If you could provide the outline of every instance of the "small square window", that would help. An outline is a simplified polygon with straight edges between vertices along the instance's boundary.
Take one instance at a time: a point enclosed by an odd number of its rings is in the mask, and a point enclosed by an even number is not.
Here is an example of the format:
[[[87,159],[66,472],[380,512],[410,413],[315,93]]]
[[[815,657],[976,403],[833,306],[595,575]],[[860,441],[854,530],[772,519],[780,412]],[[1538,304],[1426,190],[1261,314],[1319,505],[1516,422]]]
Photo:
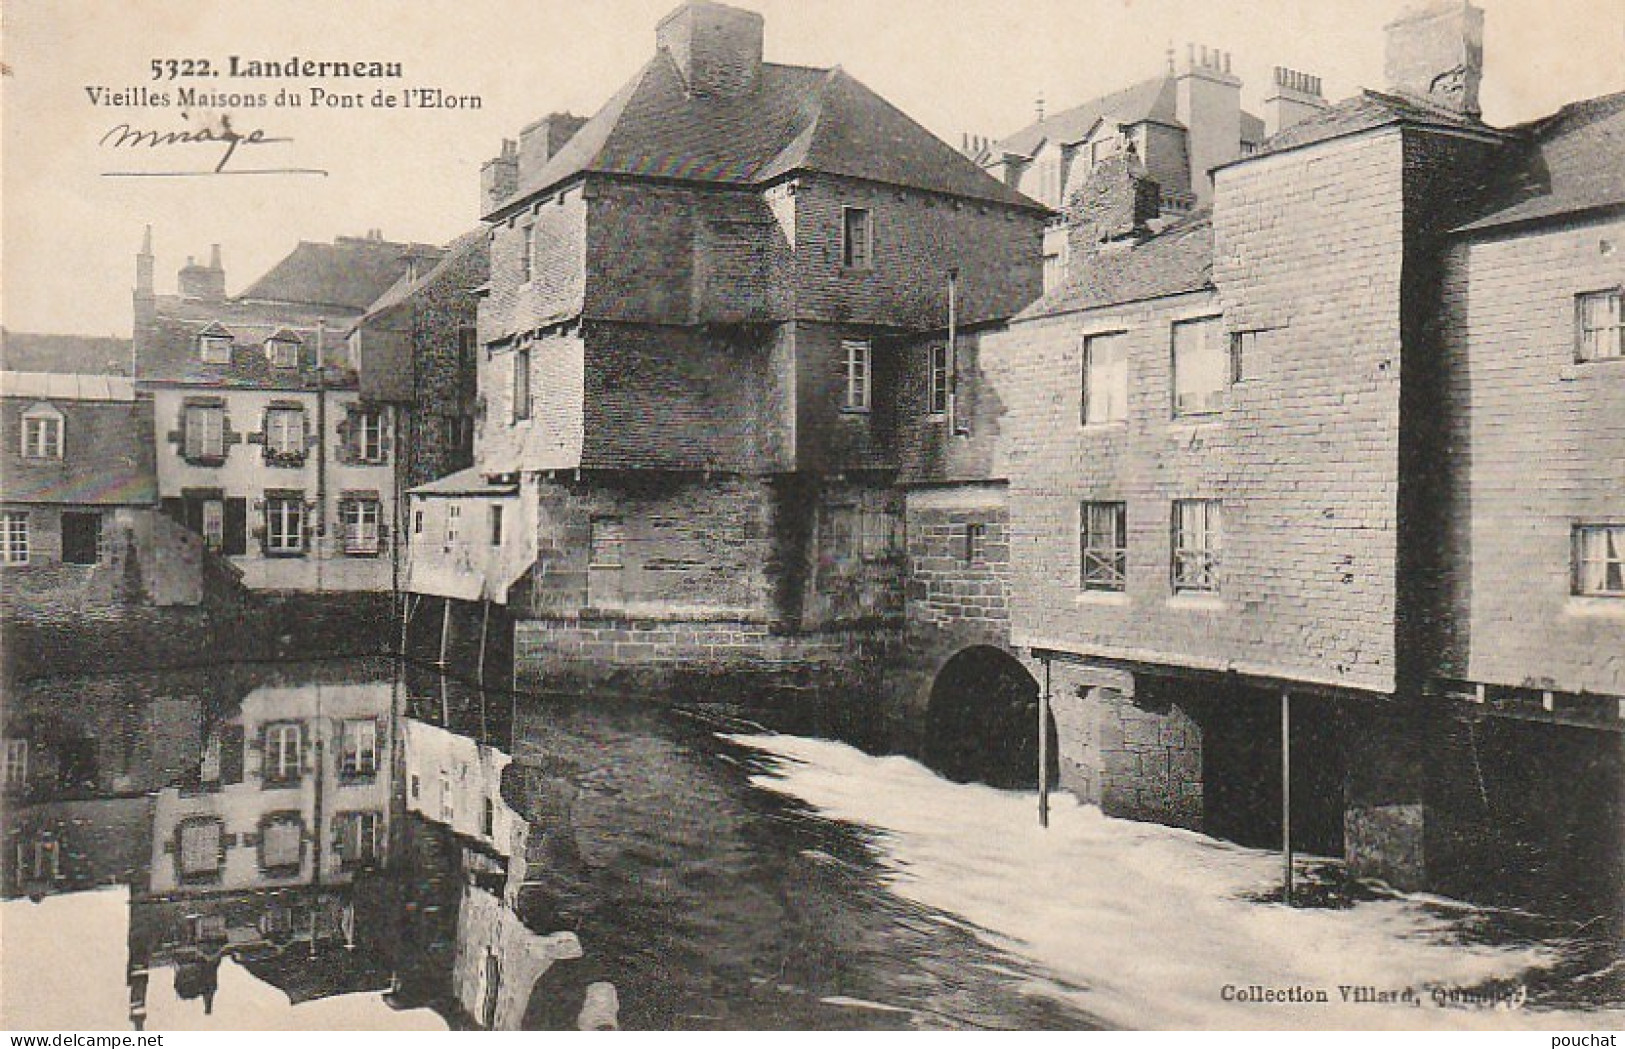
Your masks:
[[[1619,288],[1583,294],[1577,297],[1577,359],[1582,362],[1625,359],[1625,296]]]
[[[230,364],[232,360],[233,339],[229,335],[205,334],[198,337],[201,361],[210,364]]]
[[[843,212],[842,239],[842,260],[845,267],[864,269],[872,268],[873,230],[871,212],[866,208],[844,207]]]
[[[299,363],[299,343],[291,339],[276,337],[267,340],[265,344],[266,355],[269,362],[273,367],[282,368],[296,368]]]
[[[1625,598],[1625,524],[1580,524],[1573,528],[1573,593],[1579,596]]]

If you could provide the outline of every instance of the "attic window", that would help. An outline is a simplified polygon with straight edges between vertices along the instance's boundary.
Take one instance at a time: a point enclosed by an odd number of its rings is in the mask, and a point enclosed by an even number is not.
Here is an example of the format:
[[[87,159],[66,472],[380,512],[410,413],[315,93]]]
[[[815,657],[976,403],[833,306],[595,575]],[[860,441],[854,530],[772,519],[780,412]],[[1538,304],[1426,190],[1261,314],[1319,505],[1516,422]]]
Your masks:
[[[233,339],[229,334],[218,332],[206,332],[198,335],[199,352],[203,362],[211,364],[230,364]]]
[[[264,345],[267,358],[273,367],[284,368],[296,368],[298,364],[299,343],[294,340],[279,335],[267,339]]]
[[[23,416],[22,441],[22,453],[25,458],[38,459],[61,459],[63,452],[63,430],[64,418],[61,413],[47,403],[30,408]]]

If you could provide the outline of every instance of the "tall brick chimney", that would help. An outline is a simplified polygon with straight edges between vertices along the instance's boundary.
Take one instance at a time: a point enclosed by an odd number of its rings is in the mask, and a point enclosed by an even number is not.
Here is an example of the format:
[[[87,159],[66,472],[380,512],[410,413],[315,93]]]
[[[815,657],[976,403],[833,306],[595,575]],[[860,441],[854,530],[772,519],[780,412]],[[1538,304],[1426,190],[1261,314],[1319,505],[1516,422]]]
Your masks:
[[[1241,103],[1240,98],[1241,80],[1230,72],[1231,55],[1206,46],[1188,45],[1186,66],[1176,80],[1176,117],[1187,129],[1192,188],[1198,205],[1210,203],[1212,194],[1210,169],[1238,158],[1240,154]]]
[[[1264,100],[1265,136],[1271,136],[1327,107],[1327,103],[1322,95],[1320,78],[1277,65],[1273,72],[1273,82]]]
[[[211,258],[208,266],[197,264],[192,256],[188,256],[186,265],[179,270],[177,281],[179,294],[184,298],[212,302],[222,301],[225,297],[225,276],[221,259],[220,245],[211,245]]]
[[[764,20],[761,14],[705,0],[689,0],[665,17],[656,28],[657,46],[670,54],[690,95],[709,98],[729,98],[749,93],[757,83],[763,59]]]
[[[1110,242],[1139,239],[1146,235],[1150,221],[1158,217],[1160,209],[1160,186],[1149,174],[1132,145],[1121,153],[1102,160],[1066,202],[1064,212],[1068,228],[1068,258],[1080,261]]]
[[[1464,0],[1438,0],[1409,9],[1386,28],[1385,78],[1389,89],[1472,119],[1480,117],[1479,90],[1483,72],[1483,11]]]
[[[514,195],[518,187],[519,166],[516,140],[504,138],[501,143],[499,155],[482,164],[480,192],[481,215],[489,214]]]

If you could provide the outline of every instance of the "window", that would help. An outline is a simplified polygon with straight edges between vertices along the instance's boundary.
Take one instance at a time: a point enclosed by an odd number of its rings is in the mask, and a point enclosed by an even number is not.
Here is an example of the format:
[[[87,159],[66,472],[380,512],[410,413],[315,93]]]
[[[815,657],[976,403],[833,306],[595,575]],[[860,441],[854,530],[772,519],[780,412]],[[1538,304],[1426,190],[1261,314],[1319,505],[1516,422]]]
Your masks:
[[[216,550],[222,550],[224,546],[225,528],[223,502],[211,499],[202,502],[202,533],[206,547]]]
[[[280,785],[298,781],[301,774],[301,751],[302,733],[301,726],[295,722],[272,723],[266,727],[262,776],[267,784]]]
[[[488,838],[494,834],[494,824],[495,806],[493,800],[487,796],[483,803],[481,826],[481,833]]]
[[[280,495],[267,497],[265,501],[265,544],[267,553],[286,556],[302,554],[305,548],[304,535],[304,524],[305,510],[302,496]]]
[[[1080,585],[1083,590],[1121,592],[1126,589],[1126,504],[1119,502],[1083,502],[1080,508]]]
[[[342,777],[353,778],[373,777],[376,773],[378,765],[378,723],[372,719],[351,719],[343,721],[341,728],[339,773]]]
[[[1044,254],[1042,262],[1043,289],[1046,293],[1061,285],[1065,275],[1065,265],[1062,255],[1058,252],[1054,254]]]
[[[221,821],[211,818],[194,818],[182,821],[177,829],[176,853],[180,878],[186,881],[206,880],[217,876],[223,865],[223,837]]]
[[[273,367],[286,368],[293,368],[299,365],[299,343],[292,339],[280,337],[272,337],[265,342],[265,349],[268,360]]]
[[[440,778],[440,815],[441,821],[449,825],[455,821],[455,802],[453,797],[450,776],[442,771]]]
[[[302,816],[297,812],[280,812],[267,815],[260,823],[259,850],[259,863],[262,869],[286,875],[296,873],[302,863],[304,850],[304,829]]]
[[[198,337],[201,360],[205,363],[216,364],[231,364],[233,340],[229,334],[203,334]]]
[[[1625,359],[1625,294],[1619,289],[1581,294],[1577,300],[1578,324],[1578,338],[1577,357],[1580,362]]]
[[[1222,543],[1221,505],[1217,500],[1176,500],[1173,505],[1173,559],[1172,584],[1175,592],[1199,592],[1216,593],[1219,589],[1218,573]]]
[[[624,562],[625,530],[621,518],[605,517],[593,517],[590,522],[589,550],[591,568],[621,568]]]
[[[41,459],[60,459],[63,455],[63,438],[64,420],[61,414],[47,405],[29,410],[23,417],[22,442],[23,457]]]
[[[871,401],[871,344],[866,340],[843,340],[842,344],[845,382],[843,410],[853,412],[868,412]]]
[[[1213,317],[1173,324],[1173,363],[1174,415],[1208,414],[1223,411],[1224,395],[1231,366],[1223,341],[1219,318]]]
[[[4,740],[3,752],[0,756],[4,763],[3,770],[0,770],[0,780],[7,790],[16,790],[25,787],[28,779],[29,751],[29,743],[27,739],[17,738],[9,738]]]
[[[379,501],[372,499],[349,499],[341,501],[339,508],[345,555],[351,556],[374,556],[380,551],[380,529],[381,509]]]
[[[424,512],[421,508],[413,511],[413,531],[414,535],[421,535],[424,530]]]
[[[465,416],[457,414],[447,414],[442,416],[442,423],[445,442],[448,447],[454,450],[461,451],[468,449],[471,443],[472,431],[471,420]]]
[[[13,565],[22,565],[29,563],[30,547],[29,516],[27,512],[17,511],[0,511],[0,562]]]
[[[1576,526],[1573,531],[1574,561],[1573,594],[1584,596],[1625,598],[1625,524],[1585,524]]]
[[[962,558],[965,564],[977,564],[985,561],[986,533],[987,527],[985,523],[972,522],[965,525],[963,541]]]
[[[1118,154],[1121,148],[1119,136],[1114,134],[1097,139],[1090,143],[1090,167],[1096,166],[1103,160]]]
[[[265,424],[265,447],[268,459],[296,459],[303,462],[305,452],[304,413],[302,409],[292,408],[276,408],[267,410]]]
[[[1229,382],[1234,384],[1258,377],[1259,355],[1259,340],[1262,332],[1255,330],[1233,332],[1230,337],[1230,365]]]
[[[475,362],[478,345],[477,328],[472,325],[463,325],[458,328],[458,355],[459,363],[465,367]]]
[[[421,787],[421,777],[415,773],[410,776],[410,796],[413,801],[420,799]]]
[[[103,518],[100,513],[64,512],[61,516],[62,546],[62,559],[64,563],[82,565],[94,565],[103,560]]]
[[[930,347],[929,378],[929,411],[933,414],[943,414],[947,412],[949,399],[951,376],[948,345],[944,344],[934,344]]]
[[[382,824],[381,813],[374,811],[353,811],[336,814],[333,831],[333,847],[340,859],[341,866],[347,868],[370,865],[377,862],[382,852]]]
[[[512,381],[512,417],[515,422],[529,419],[531,415],[531,351],[528,346],[515,351],[514,357]]]
[[[861,515],[861,542],[863,560],[872,562],[885,560],[895,554],[898,544],[897,532],[899,521],[895,514],[882,510],[866,510]]]
[[[349,415],[349,436],[353,457],[357,462],[373,464],[384,462],[384,419],[382,411],[375,409],[352,409]]]
[[[455,503],[448,505],[444,537],[444,542],[447,547],[454,545],[459,541],[460,529],[461,506]]]
[[[519,254],[520,258],[520,284],[530,283],[533,276],[534,231],[533,224],[527,223],[520,227],[521,241]]]
[[[1128,377],[1126,332],[1090,336],[1085,339],[1083,350],[1083,399],[1082,422],[1085,426],[1125,421],[1127,413]]]
[[[191,461],[222,461],[225,457],[224,435],[225,421],[224,408],[220,406],[190,405],[185,410],[184,443],[183,456]]]
[[[501,546],[503,538],[503,507],[499,504],[493,504],[489,507],[490,545],[495,546]]]
[[[852,268],[872,268],[873,233],[871,215],[867,208],[845,207],[843,211],[842,246],[843,265]]]

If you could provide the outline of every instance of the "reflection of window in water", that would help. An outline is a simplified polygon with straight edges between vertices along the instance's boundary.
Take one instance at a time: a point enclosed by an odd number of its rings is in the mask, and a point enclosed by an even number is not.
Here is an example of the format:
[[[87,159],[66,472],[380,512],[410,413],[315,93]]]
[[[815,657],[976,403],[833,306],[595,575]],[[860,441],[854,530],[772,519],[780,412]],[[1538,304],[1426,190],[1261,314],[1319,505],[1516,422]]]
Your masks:
[[[366,777],[375,775],[377,767],[377,722],[371,719],[354,719],[343,722],[341,733],[341,774],[348,777]]]
[[[347,867],[375,863],[381,851],[381,813],[374,811],[341,812],[335,819],[334,847],[343,865]]]
[[[3,758],[3,783],[7,789],[16,789],[26,785],[28,774],[29,744],[27,739],[6,739],[4,743]]]
[[[267,870],[298,868],[302,859],[303,819],[296,811],[269,815],[262,824],[260,843],[261,847],[260,865]]]
[[[178,829],[178,860],[182,878],[203,878],[217,875],[223,864],[222,825],[219,820],[210,818],[184,820]]]

